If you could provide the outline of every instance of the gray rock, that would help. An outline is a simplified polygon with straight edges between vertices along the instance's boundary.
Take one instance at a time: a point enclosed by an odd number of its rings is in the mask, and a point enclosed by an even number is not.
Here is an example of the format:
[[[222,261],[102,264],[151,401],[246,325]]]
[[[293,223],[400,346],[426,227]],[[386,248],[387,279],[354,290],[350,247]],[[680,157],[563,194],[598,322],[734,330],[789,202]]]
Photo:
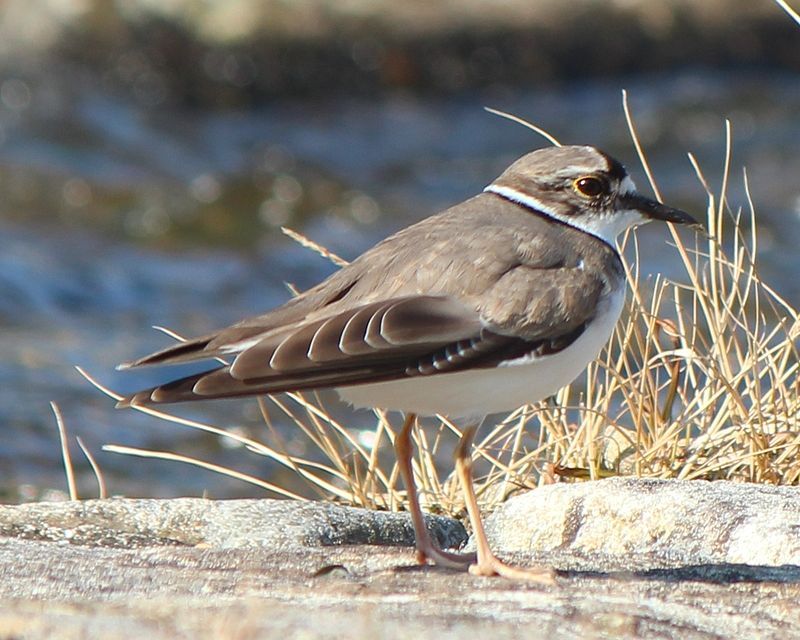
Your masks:
[[[594,482],[551,485],[511,498],[486,520],[487,534],[495,548],[507,553],[527,555],[533,554],[564,553],[581,560],[577,568],[603,571],[627,567],[652,568],[726,563],[765,566],[800,565],[800,488],[727,482],[685,481],[621,478],[613,478]]]
[[[765,538],[789,531],[794,490],[738,485],[617,480],[547,487],[516,499],[491,519],[494,545],[513,551],[502,522],[530,528],[510,540],[541,540],[545,545],[534,553],[515,548],[524,562],[538,561],[566,568],[550,586],[476,577],[440,568],[416,566],[412,548],[387,545],[411,540],[407,517],[325,505],[270,501],[118,500],[0,506],[0,638],[51,639],[204,638],[404,638],[450,640],[491,635],[494,640],[517,638],[658,638],[679,640],[733,638],[800,638],[800,566],[741,565],[739,555],[719,556],[720,541],[729,548],[777,547]],[[723,541],[743,539],[756,526],[755,513],[764,516],[754,545]],[[549,526],[561,535],[559,546],[544,534]],[[728,520],[740,523],[723,530],[719,523]],[[430,524],[453,527],[445,518]],[[688,531],[699,536],[691,547]],[[629,529],[643,530],[637,538]],[[381,541],[388,546],[362,544]]]
[[[17,506],[0,506],[0,536],[61,542],[82,545],[125,548],[166,545],[185,545],[221,549],[279,547],[284,548],[335,545],[414,545],[414,534],[408,514],[373,511],[320,502],[297,502],[285,500],[240,500],[218,501],[194,498],[168,500],[118,499],[26,504]],[[459,548],[467,539],[465,528],[457,520],[439,516],[427,516],[430,534],[445,548]]]

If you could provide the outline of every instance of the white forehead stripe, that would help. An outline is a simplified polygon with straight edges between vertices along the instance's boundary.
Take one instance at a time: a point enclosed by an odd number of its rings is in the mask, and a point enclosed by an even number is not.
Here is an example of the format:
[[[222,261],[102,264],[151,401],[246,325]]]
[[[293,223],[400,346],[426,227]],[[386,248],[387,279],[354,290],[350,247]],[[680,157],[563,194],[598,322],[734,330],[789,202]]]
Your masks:
[[[484,192],[494,193],[508,200],[544,214],[549,217],[599,238],[614,248],[617,236],[630,227],[649,221],[636,210],[618,210],[605,215],[588,215],[573,217],[561,215],[538,199],[533,196],[505,186],[497,185],[493,183],[484,188]],[[632,187],[633,182],[626,177]],[[624,179],[622,185],[626,186]]]
[[[630,195],[636,193],[636,187],[633,181],[630,177],[626,175],[621,182],[619,188],[619,195]]]

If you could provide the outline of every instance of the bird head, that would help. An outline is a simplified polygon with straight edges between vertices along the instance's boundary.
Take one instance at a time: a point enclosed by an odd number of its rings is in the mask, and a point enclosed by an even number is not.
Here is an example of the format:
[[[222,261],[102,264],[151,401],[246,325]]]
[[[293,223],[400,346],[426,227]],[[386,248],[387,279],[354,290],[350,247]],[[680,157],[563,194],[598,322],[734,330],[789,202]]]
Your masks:
[[[561,146],[541,149],[525,155],[515,162],[485,189],[547,216],[601,238],[612,245],[619,234],[631,227],[655,220],[699,227],[696,220],[686,212],[667,206],[639,193],[623,165],[607,154],[591,146]]]

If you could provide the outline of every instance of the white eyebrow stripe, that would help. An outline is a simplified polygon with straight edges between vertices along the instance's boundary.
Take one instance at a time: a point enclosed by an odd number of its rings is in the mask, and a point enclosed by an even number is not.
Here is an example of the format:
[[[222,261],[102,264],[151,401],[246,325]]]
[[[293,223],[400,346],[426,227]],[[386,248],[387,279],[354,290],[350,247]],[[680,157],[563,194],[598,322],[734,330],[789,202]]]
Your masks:
[[[559,168],[556,173],[560,177],[569,178],[577,176],[594,174],[596,171],[589,167],[582,165],[569,165]]]

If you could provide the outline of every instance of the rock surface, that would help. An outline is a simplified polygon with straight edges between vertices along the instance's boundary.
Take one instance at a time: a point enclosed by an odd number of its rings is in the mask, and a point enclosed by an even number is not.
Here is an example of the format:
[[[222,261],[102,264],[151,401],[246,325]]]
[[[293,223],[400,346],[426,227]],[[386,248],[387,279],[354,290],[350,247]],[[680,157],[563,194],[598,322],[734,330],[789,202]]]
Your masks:
[[[415,566],[412,549],[394,545],[410,542],[408,520],[404,515],[372,513],[325,504],[265,501],[119,500],[0,506],[0,638],[299,638],[457,638],[489,633],[494,638],[532,637],[633,638],[682,638],[800,637],[800,568],[795,550],[800,529],[795,489],[698,482],[686,483],[619,479],[592,483],[548,486],[511,501],[489,520],[493,544],[523,561],[550,563],[562,570],[551,587],[478,577],[437,568]],[[430,520],[432,530],[457,539],[458,526],[444,518]],[[508,533],[525,522],[522,532]]]
[[[299,549],[316,546],[372,544],[412,546],[414,542],[413,528],[407,515],[343,507],[328,503],[279,500],[236,500],[220,501],[192,498],[170,500],[118,499],[52,503],[32,503],[16,506],[0,507],[0,536],[59,542],[82,545],[124,548],[169,545],[199,546],[218,549],[247,548],[266,548]],[[453,519],[429,515],[428,522],[432,535],[444,547],[462,547],[467,537],[464,527]]]
[[[556,552],[566,549],[584,559],[581,569],[608,570],[609,566],[627,562],[633,557],[640,557],[652,566],[675,566],[693,564],[734,563],[765,566],[800,565],[800,488],[725,482],[656,480],[619,477],[592,483],[557,484],[511,498],[487,519],[487,533],[497,547],[507,552],[526,553]]]

